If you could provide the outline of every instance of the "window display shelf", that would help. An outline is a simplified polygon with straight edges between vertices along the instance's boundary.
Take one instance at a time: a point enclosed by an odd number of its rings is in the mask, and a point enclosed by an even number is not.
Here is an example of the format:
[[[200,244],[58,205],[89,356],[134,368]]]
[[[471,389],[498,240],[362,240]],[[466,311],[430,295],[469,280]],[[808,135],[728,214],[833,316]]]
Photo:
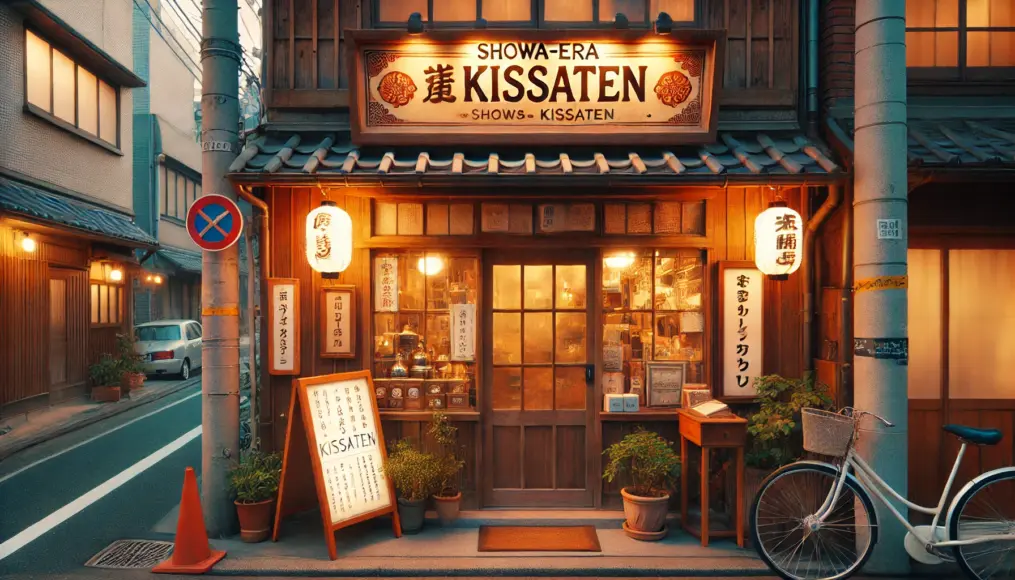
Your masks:
[[[666,408],[642,408],[635,412],[599,412],[599,419],[602,421],[660,421],[671,420],[676,421],[678,408],[674,407]]]
[[[378,412],[382,420],[411,421],[430,421],[433,415],[433,411],[410,411],[387,409],[383,409]],[[457,411],[444,409],[442,412],[452,421],[467,422],[478,422],[480,417],[479,411],[467,410]]]

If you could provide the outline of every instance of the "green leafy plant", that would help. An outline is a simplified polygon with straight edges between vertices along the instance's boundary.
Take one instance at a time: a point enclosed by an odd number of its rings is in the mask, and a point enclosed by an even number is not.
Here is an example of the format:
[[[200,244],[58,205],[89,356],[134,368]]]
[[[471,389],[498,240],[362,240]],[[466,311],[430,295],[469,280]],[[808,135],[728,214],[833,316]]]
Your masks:
[[[143,372],[143,357],[135,351],[136,339],[132,333],[119,333],[116,335],[117,355],[117,361],[119,365],[121,373],[139,373]]]
[[[108,354],[103,354],[100,360],[89,367],[89,377],[92,385],[96,387],[111,386],[119,386],[120,377],[122,372],[120,368],[119,361]]]
[[[384,471],[391,479],[400,496],[405,500],[414,502],[424,500],[437,491],[442,475],[440,461],[436,456],[420,451],[407,439],[402,439],[392,444]]]
[[[791,379],[776,375],[767,375],[756,378],[754,383],[758,394],[758,409],[748,417],[748,450],[744,459],[748,466],[764,469],[775,469],[797,460],[803,453],[802,429],[800,423],[801,409],[805,407],[824,409],[831,409],[833,404],[824,385],[815,383],[813,373],[806,373],[802,379]]]
[[[282,466],[280,457],[275,453],[268,454],[255,451],[242,455],[239,464],[229,472],[229,483],[231,491],[235,494],[237,502],[245,504],[258,503],[274,498],[279,487]]]
[[[672,443],[664,439],[654,432],[639,430],[625,437],[619,442],[608,447],[604,452],[609,459],[603,474],[604,480],[611,482],[622,473],[628,473],[631,483],[628,491],[635,495],[645,497],[661,497],[669,493],[678,478],[681,461],[679,456],[672,448]]]
[[[438,446],[437,460],[440,474],[435,493],[442,497],[454,497],[460,492],[459,475],[465,464],[464,460],[460,458],[459,452],[465,449],[458,444],[458,430],[443,412],[437,410],[432,416],[428,432]]]

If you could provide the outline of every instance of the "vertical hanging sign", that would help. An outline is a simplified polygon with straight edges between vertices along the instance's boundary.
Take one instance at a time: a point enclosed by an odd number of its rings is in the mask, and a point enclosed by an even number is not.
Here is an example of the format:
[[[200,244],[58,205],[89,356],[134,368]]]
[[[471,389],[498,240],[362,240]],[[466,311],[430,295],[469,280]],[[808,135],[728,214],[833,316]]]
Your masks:
[[[451,326],[452,344],[451,361],[457,361],[470,362],[475,360],[475,338],[476,304],[452,304],[451,309],[452,322]]]
[[[375,312],[398,312],[398,257],[386,256],[375,259]]]
[[[754,398],[758,394],[753,381],[763,374],[764,336],[763,319],[764,297],[764,275],[751,262],[720,262],[719,269],[721,332],[720,342],[721,396],[725,398]]]
[[[355,358],[356,329],[355,324],[355,286],[346,285],[344,286],[330,286],[321,289],[322,303],[321,313],[323,317],[321,328],[321,358]]]
[[[299,280],[286,278],[268,279],[269,301],[270,308],[269,313],[270,345],[269,352],[269,373],[275,375],[298,375],[300,371],[299,336]]]

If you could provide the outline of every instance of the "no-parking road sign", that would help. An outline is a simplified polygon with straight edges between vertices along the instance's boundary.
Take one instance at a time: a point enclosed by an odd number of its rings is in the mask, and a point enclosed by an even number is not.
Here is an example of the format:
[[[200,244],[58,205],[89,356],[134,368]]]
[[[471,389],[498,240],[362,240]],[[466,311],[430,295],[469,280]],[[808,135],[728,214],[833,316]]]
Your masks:
[[[195,201],[188,212],[186,221],[188,233],[195,243],[203,249],[209,251],[221,251],[236,243],[243,231],[243,218],[239,208],[233,200],[218,194],[206,194]]]

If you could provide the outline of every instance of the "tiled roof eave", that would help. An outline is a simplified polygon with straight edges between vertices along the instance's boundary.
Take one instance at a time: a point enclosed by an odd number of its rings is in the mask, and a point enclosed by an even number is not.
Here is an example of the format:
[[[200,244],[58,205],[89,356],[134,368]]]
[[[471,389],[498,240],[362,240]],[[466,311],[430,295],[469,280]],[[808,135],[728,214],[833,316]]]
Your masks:
[[[619,186],[711,185],[720,187],[729,184],[752,185],[778,184],[791,185],[823,185],[845,182],[850,175],[842,170],[832,173],[763,174],[743,173],[701,173],[697,174],[679,173],[660,173],[640,174],[618,173],[579,173],[495,174],[490,173],[434,174],[322,173],[308,174],[300,172],[271,173],[255,172],[235,172],[227,175],[232,182],[243,184],[305,185],[312,184],[326,184],[330,186],[367,186],[372,185],[414,187],[470,187],[478,183],[491,186],[530,186],[536,183],[546,183],[558,186],[573,185]]]
[[[120,236],[107,232],[94,231],[90,229],[77,227],[30,212],[23,212],[15,210],[0,208],[0,217],[7,216],[50,227],[86,238],[141,249],[157,249],[159,245],[158,241],[150,237],[146,240],[138,238]]]

